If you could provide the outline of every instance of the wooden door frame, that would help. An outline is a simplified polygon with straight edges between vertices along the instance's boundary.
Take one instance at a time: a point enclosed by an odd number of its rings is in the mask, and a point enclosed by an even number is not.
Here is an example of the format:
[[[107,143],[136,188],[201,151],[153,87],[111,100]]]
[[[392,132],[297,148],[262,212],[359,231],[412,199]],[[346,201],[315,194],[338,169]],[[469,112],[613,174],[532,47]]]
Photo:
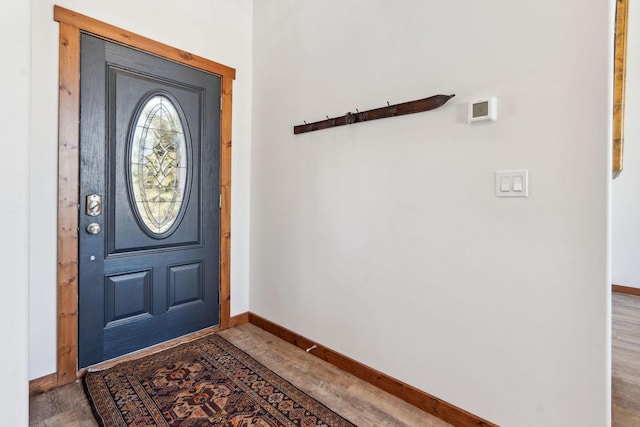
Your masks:
[[[230,196],[232,83],[235,78],[235,69],[223,65],[155,41],[55,5],[54,10],[54,20],[60,24],[59,56],[58,182],[57,267],[57,387],[78,379],[78,219],[79,193],[79,171],[80,73],[80,33],[87,33],[173,61],[221,76],[221,93],[222,99],[220,153],[220,191],[221,199],[220,222],[220,308],[219,329],[228,329],[230,320]]]

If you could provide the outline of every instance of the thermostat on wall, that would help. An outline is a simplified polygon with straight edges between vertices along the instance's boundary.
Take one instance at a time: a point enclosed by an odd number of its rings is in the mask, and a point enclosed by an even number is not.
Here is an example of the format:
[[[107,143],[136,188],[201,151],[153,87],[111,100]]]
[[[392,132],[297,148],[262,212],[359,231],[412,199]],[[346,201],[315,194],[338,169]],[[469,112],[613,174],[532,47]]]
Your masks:
[[[491,98],[477,100],[469,103],[468,116],[468,122],[471,123],[475,122],[488,120],[495,121],[497,120],[497,97],[489,97]]]

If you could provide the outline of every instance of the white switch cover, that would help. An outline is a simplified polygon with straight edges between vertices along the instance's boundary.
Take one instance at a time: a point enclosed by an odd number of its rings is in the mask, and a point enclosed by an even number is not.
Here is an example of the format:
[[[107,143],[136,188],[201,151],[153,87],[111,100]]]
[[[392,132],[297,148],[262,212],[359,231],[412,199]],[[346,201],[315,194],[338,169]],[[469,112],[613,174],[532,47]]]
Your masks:
[[[523,182],[523,180],[521,176],[514,176],[513,179],[513,188],[512,188],[514,192],[522,192],[524,187]]]
[[[500,178],[500,192],[507,192],[511,191],[511,178],[507,176],[503,176],[501,177]]]
[[[496,197],[528,197],[528,170],[505,170],[503,171],[496,171],[495,176],[495,193]]]

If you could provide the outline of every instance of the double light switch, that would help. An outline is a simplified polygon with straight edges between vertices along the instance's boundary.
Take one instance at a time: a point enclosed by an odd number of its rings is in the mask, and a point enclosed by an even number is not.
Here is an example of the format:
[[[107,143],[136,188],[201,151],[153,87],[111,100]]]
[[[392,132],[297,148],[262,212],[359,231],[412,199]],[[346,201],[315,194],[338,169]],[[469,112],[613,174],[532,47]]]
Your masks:
[[[496,197],[528,197],[528,170],[510,170],[508,171],[496,171],[495,176],[495,193]]]

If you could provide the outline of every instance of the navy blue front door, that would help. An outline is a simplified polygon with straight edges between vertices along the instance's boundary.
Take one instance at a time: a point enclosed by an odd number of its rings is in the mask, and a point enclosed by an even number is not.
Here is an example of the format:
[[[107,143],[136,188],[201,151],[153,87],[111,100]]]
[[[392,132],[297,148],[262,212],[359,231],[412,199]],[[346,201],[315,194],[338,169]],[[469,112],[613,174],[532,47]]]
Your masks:
[[[219,215],[220,77],[88,35],[83,34],[81,40],[81,80],[79,248],[79,366],[83,367],[124,354],[219,323]]]

